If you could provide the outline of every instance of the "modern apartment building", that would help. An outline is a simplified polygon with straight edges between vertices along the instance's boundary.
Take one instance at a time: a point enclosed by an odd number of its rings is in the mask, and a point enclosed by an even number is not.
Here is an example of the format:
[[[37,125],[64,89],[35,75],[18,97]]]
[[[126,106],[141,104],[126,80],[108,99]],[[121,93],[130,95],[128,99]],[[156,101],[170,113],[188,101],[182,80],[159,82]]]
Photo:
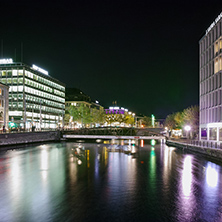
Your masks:
[[[218,146],[222,141],[222,11],[207,29],[205,34],[199,42],[200,83],[200,140],[206,140],[210,142],[217,142]]]
[[[63,119],[65,111],[65,84],[56,79],[52,78],[47,71],[35,65],[29,66],[23,63],[19,62],[15,62],[11,59],[0,59],[0,82],[9,86],[9,121],[14,122],[16,126],[22,129],[30,129],[34,126],[37,130],[44,129],[54,129],[58,127],[63,125]]]

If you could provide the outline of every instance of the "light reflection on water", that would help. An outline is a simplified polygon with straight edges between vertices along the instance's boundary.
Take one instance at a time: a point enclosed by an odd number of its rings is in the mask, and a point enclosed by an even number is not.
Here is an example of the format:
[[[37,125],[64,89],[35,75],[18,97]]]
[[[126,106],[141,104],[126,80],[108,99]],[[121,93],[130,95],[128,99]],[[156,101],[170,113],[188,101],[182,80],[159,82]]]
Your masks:
[[[168,147],[164,144],[147,141],[127,141],[121,140],[102,143],[89,144],[85,143],[73,143],[49,144],[2,152],[0,156],[0,217],[0,221],[117,221],[121,220],[128,221],[222,221],[222,166],[193,154],[187,154],[175,148]]]

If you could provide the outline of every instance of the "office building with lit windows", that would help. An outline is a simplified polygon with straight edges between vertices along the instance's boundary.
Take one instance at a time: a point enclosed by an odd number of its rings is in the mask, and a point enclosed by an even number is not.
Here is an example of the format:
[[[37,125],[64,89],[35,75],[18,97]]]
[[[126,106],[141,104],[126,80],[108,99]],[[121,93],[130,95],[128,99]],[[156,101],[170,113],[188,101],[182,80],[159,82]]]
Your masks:
[[[200,82],[200,131],[200,140],[205,140],[208,142],[214,142],[211,144],[215,144],[216,147],[219,147],[222,142],[222,12],[212,23],[206,31],[205,35],[204,35],[199,42]]]
[[[11,59],[0,59],[0,82],[4,84],[9,86],[9,122],[13,122],[18,128],[25,129],[30,129],[35,126],[36,130],[47,129],[54,129],[63,125],[63,119],[65,111],[65,84],[56,79],[52,78],[47,71],[35,65],[29,66],[23,63],[15,62]]]
[[[1,131],[4,125],[6,129],[7,127],[7,126],[9,118],[8,114],[9,110],[9,103],[8,105],[9,99],[9,87],[7,85],[0,83],[0,127]]]

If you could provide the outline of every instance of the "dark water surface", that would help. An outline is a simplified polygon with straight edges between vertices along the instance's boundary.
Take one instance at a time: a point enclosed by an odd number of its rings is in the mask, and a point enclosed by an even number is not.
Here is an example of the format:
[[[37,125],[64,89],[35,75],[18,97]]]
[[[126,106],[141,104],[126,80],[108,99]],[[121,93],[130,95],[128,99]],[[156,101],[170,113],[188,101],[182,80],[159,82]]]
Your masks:
[[[1,151],[0,156],[0,221],[39,221],[156,221],[222,221],[222,163],[217,163],[196,154],[190,154],[162,144],[150,145],[150,141],[138,141],[137,145],[125,144],[119,141],[118,145],[90,143],[78,143],[70,142],[39,145]]]

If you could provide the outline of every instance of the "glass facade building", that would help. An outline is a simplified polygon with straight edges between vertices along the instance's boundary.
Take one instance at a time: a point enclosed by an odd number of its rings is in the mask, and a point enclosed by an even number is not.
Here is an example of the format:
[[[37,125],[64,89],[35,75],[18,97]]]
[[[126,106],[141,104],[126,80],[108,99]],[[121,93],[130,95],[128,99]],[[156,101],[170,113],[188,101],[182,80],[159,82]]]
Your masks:
[[[221,143],[222,141],[222,12],[211,24],[204,35],[199,42],[199,48],[200,82],[200,95],[199,93],[200,103],[200,140],[203,140]]]
[[[12,59],[0,59],[0,82],[9,86],[9,121],[14,122],[19,128],[27,130],[33,127],[37,130],[48,129],[54,129],[63,126],[63,119],[65,111],[65,84],[56,79],[55,79],[48,75],[48,72],[34,65],[31,67],[23,63],[13,62]]]

